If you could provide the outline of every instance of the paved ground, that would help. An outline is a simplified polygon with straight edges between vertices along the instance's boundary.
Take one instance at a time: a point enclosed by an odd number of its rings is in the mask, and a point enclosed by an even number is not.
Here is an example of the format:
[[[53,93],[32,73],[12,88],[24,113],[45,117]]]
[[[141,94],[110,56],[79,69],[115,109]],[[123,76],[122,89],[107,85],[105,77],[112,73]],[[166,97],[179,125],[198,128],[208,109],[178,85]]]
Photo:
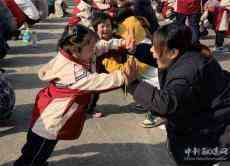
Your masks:
[[[60,141],[55,151],[50,159],[51,166],[130,166],[175,166],[167,154],[165,147],[165,131],[158,128],[152,129],[142,129],[138,124],[144,117],[143,113],[133,109],[133,100],[131,96],[125,97],[121,89],[116,91],[104,94],[100,100],[97,109],[104,112],[106,116],[101,119],[88,119],[85,125],[84,130],[80,139],[72,141]],[[7,70],[8,76],[13,85],[16,92],[16,99],[17,99],[15,111],[11,121],[12,125],[7,127],[0,127],[0,166],[9,166],[20,154],[20,150],[24,143],[35,95],[39,89],[46,85],[37,78],[37,70],[54,56],[56,55],[56,44],[65,24],[62,19],[56,19],[54,20],[48,20],[35,26],[38,36],[38,46],[34,48],[30,46],[24,46],[19,42],[9,42],[12,48],[8,56],[3,60],[1,60],[0,65]],[[223,65],[228,68],[230,55],[219,56],[220,60]],[[212,35],[202,41],[213,47]],[[229,162],[224,165],[229,165]]]

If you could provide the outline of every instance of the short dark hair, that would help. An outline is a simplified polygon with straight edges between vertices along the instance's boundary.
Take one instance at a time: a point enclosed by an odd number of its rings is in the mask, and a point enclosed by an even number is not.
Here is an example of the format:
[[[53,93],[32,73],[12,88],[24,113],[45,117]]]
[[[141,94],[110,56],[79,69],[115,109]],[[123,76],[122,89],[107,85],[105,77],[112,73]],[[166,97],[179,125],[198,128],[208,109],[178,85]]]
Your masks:
[[[112,20],[109,15],[103,12],[95,12],[93,15],[93,19],[94,17],[92,24],[93,27],[96,32],[97,30],[98,23],[99,24],[103,23],[107,20],[110,20],[112,26]]]

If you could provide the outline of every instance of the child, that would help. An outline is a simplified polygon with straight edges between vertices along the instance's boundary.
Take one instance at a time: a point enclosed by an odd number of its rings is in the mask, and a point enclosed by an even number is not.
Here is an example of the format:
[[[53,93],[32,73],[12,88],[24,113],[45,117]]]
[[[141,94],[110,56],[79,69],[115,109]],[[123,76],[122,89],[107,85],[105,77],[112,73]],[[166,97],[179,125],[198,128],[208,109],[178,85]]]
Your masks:
[[[226,52],[230,51],[229,48],[225,47],[223,47],[225,34],[226,35],[230,35],[230,26],[229,22],[230,14],[230,0],[208,0],[205,4],[205,11],[201,17],[201,21],[202,23],[206,23],[208,26],[209,20],[213,26],[216,33],[215,46],[214,51],[219,53]]]
[[[108,14],[101,12],[95,13],[95,18],[92,24],[94,29],[97,33],[99,37],[99,40],[96,45],[96,53],[97,59],[96,59],[98,70],[98,72],[106,72],[110,73],[114,71],[119,69],[119,70],[123,69],[124,65],[124,58],[126,58],[126,56],[122,56],[122,52],[118,50],[120,50],[126,46],[126,41],[123,39],[113,38],[112,29],[112,21]],[[99,98],[99,94],[95,94],[92,98],[92,99],[87,110],[87,113],[92,114],[93,117],[98,118],[102,117],[103,115],[101,112],[95,111],[96,104]]]
[[[93,26],[96,32],[97,32],[100,39],[97,43],[97,53],[98,55],[105,54],[97,58],[101,60],[102,68],[104,67],[104,69],[109,73],[115,71],[113,70],[121,69],[125,66],[127,58],[129,59],[127,52],[122,51],[122,50],[127,49],[132,49],[131,45],[132,45],[128,38],[129,38],[128,34],[125,33],[125,31],[121,31],[123,36],[127,40],[115,38],[114,37],[112,33],[112,24],[111,20],[109,16],[103,13],[98,13],[97,17],[95,17],[93,24]],[[149,66],[143,63],[140,63],[136,58],[136,62],[139,68],[138,79],[138,80],[145,81],[156,86],[159,84],[158,81],[157,72],[156,68],[152,67]],[[156,120],[159,120],[154,117],[147,116],[145,121],[144,121],[140,124],[145,127],[154,127],[159,124]],[[135,28],[140,31],[137,31],[140,39],[141,39],[141,31],[139,30],[143,30],[143,36],[145,36],[144,31],[138,21],[133,25],[136,25],[136,27],[131,25],[130,28],[134,27]],[[88,109],[93,112],[95,105],[96,107],[96,102],[98,98],[97,94],[93,99],[94,103],[93,101]],[[143,56],[144,52],[144,50],[138,52],[140,56]],[[123,28],[127,31],[127,25],[125,24]],[[147,38],[146,37],[144,42],[148,42]],[[135,34],[131,34],[131,36],[135,36]],[[134,18],[130,18],[133,19],[134,21]]]
[[[91,28],[92,28],[92,22],[93,16],[95,11],[106,11],[112,15],[113,15],[113,3],[112,1],[96,0],[74,0],[75,5],[76,5],[73,9],[71,15],[72,13],[72,17],[69,18],[72,19],[77,19],[79,23]]]
[[[71,26],[67,26],[58,44],[60,50],[57,56],[46,65],[40,69],[39,76],[42,80],[50,82],[49,86],[40,91],[37,96],[34,109],[32,116],[31,126],[28,132],[27,141],[22,150],[22,155],[14,164],[14,166],[19,166],[32,165],[41,166],[46,165],[47,160],[53,151],[58,140],[69,140],[78,138],[80,136],[85,120],[85,109],[89,102],[92,93],[97,92],[108,91],[119,87],[125,83],[128,83],[129,78],[133,77],[137,72],[137,68],[134,61],[130,61],[123,71],[115,71],[110,74],[100,74],[91,72],[91,60],[94,53],[94,49],[97,39],[96,33],[82,25]]]

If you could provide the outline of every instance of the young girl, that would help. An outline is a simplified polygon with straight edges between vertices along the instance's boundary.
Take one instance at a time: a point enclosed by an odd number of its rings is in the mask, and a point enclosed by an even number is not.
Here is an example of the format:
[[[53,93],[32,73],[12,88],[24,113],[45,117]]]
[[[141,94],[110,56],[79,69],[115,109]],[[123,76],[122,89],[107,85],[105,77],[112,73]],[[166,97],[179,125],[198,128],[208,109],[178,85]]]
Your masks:
[[[50,82],[49,86],[41,90],[38,94],[36,98],[34,109],[32,116],[31,126],[28,132],[27,141],[23,148],[21,157],[15,162],[14,166],[19,166],[32,165],[41,166],[46,165],[47,160],[53,151],[58,140],[69,140],[78,138],[80,136],[85,120],[85,110],[90,100],[91,94],[97,92],[108,91],[119,87],[125,83],[127,83],[130,77],[136,74],[137,68],[134,61],[130,61],[129,63],[123,71],[115,71],[109,74],[102,73],[104,74],[93,73],[91,70],[91,62],[94,52],[94,48],[98,37],[97,37],[96,33],[82,25],[78,25],[71,27],[68,25],[60,40],[58,45],[60,49],[58,55],[39,71],[39,76],[42,80]]]

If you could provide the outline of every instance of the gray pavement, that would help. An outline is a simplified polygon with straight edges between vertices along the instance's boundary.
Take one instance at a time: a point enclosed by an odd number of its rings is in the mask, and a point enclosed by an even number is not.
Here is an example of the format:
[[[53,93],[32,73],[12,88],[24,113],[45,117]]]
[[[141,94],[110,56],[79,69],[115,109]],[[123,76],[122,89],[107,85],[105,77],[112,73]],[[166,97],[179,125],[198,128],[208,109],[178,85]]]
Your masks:
[[[86,122],[82,135],[78,140],[70,141],[60,141],[49,161],[51,166],[138,166],[174,166],[167,153],[165,146],[166,135],[165,131],[158,128],[150,129],[146,129],[142,128],[137,124],[144,119],[144,113],[133,109],[134,103],[131,95],[125,96],[122,90],[117,90],[102,95],[98,104],[97,109],[105,113],[105,117],[100,119],[95,119],[89,118]],[[0,65],[8,72],[8,77],[12,83],[16,93],[16,106],[15,111],[9,125],[4,127],[0,127],[0,166],[10,166],[15,159],[20,155],[20,151],[25,141],[29,122],[35,96],[39,89],[46,84],[38,79],[37,74],[38,69],[56,55],[56,44],[65,24],[62,18],[61,19],[47,20],[34,26],[39,38],[37,47],[25,46],[22,43],[13,41],[10,42],[11,50],[5,59],[1,60]],[[229,60],[230,54],[226,55],[219,55],[220,62],[227,68],[230,69]],[[213,34],[202,41],[210,46],[213,46]],[[229,165],[229,163],[224,163],[225,166]],[[227,38],[226,43],[230,42]]]

